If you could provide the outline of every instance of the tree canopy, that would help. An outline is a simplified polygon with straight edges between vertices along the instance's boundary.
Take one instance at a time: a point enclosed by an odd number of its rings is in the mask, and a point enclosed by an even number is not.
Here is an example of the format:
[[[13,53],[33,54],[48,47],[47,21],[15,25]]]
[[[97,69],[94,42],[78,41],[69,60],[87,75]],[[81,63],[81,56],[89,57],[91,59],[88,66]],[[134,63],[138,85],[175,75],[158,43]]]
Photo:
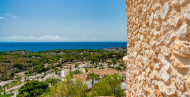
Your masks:
[[[114,75],[104,75],[94,87],[92,87],[91,94],[92,97],[97,96],[112,96],[121,97],[125,96],[124,92],[125,91],[121,89],[121,87],[122,77],[117,74],[112,74]]]
[[[21,87],[20,89],[19,87],[19,94],[17,94],[17,97],[31,97],[40,95],[49,90],[49,87],[47,82],[40,81],[34,80],[30,81],[29,81],[22,86]]]
[[[71,75],[67,75],[65,79],[65,80],[60,83],[56,84],[55,86],[51,87],[50,92],[42,95],[40,96],[44,97],[87,97],[86,91],[88,88],[86,84],[85,84],[81,81],[76,79],[76,80],[73,79]]]
[[[88,80],[92,79],[90,80],[92,80],[91,84],[92,84],[93,87],[94,85],[94,81],[100,80],[99,79],[99,75],[98,75],[94,73],[89,73],[87,79]]]

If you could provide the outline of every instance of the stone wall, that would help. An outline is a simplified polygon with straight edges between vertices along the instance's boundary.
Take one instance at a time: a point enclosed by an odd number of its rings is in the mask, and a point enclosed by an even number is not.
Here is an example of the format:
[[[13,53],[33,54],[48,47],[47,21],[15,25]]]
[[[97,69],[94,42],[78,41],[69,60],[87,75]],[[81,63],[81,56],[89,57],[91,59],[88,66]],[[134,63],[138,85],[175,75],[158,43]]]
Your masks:
[[[127,96],[129,97],[133,96],[138,97],[146,97],[144,96],[159,97],[190,97],[190,0],[126,0],[127,8],[127,43],[128,41],[127,50],[127,56],[123,59],[127,61]]]

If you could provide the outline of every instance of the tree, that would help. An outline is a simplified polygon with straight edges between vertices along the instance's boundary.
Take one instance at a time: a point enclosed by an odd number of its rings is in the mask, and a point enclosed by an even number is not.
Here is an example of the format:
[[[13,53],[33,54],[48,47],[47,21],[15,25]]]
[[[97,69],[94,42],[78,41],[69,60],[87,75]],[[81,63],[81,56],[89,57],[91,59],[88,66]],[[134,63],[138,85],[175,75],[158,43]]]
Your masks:
[[[83,81],[77,80],[79,79],[73,80],[73,79],[71,75],[67,75],[65,79],[65,80],[60,83],[56,84],[56,85],[50,88],[50,92],[49,92],[40,96],[44,97],[87,97],[86,90],[88,89],[87,85],[82,82]]]
[[[11,77],[14,77],[15,73],[16,72],[11,72]]]
[[[40,95],[45,92],[49,90],[49,87],[47,82],[42,81],[32,80],[33,81],[29,81],[22,86],[21,87],[20,89],[19,87],[19,95],[18,93],[17,97],[31,97]]]
[[[47,78],[49,79],[46,79],[46,83],[47,82],[54,86],[56,83],[60,82],[60,79],[51,78]]]
[[[18,81],[22,80],[21,79],[21,76],[18,75],[14,78]]]
[[[106,75],[101,78],[97,84],[96,82],[96,85],[92,88],[91,93],[92,91],[91,96],[95,97],[93,96],[113,96],[120,97],[125,96],[124,92],[125,91],[121,89],[121,87],[122,77],[117,74],[112,74],[114,75]]]
[[[76,71],[71,71],[70,74],[72,75],[77,74],[81,74],[82,72],[78,70],[74,70]]]
[[[113,94],[112,91],[111,87],[107,81],[103,80],[102,81],[97,83],[92,89],[91,91],[91,95],[89,95],[93,97],[96,96],[114,96],[114,92]]]
[[[23,70],[24,69],[22,65],[22,64],[17,63],[13,65],[13,68],[18,68],[19,70]]]
[[[79,64],[75,64],[75,68],[78,68]]]
[[[88,72],[89,68],[85,68],[85,72]]]
[[[70,65],[69,69],[71,74],[72,67]]]
[[[94,81],[99,80],[99,75],[98,75],[94,73],[89,73],[87,79],[88,80],[92,79],[92,83],[91,81],[92,87],[94,86]]]

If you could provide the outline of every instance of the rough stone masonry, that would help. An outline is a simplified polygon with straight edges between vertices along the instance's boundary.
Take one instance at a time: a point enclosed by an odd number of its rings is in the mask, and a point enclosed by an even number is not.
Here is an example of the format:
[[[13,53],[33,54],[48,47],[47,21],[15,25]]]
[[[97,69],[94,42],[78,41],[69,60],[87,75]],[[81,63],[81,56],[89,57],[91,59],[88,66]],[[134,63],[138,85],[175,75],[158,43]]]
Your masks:
[[[123,58],[127,65],[127,97],[190,97],[190,0],[126,0],[127,10],[127,56]]]

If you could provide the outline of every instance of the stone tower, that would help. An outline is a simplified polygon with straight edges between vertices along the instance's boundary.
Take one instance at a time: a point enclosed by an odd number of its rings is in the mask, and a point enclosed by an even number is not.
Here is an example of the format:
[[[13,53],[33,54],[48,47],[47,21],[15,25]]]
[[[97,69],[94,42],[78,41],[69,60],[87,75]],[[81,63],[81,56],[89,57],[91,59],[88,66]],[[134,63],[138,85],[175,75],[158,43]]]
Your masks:
[[[128,41],[127,50],[127,56],[123,59],[127,61],[127,96],[129,97],[133,96],[136,97],[146,97],[144,96],[153,97],[190,97],[190,0],[126,0],[127,10],[127,43]]]

